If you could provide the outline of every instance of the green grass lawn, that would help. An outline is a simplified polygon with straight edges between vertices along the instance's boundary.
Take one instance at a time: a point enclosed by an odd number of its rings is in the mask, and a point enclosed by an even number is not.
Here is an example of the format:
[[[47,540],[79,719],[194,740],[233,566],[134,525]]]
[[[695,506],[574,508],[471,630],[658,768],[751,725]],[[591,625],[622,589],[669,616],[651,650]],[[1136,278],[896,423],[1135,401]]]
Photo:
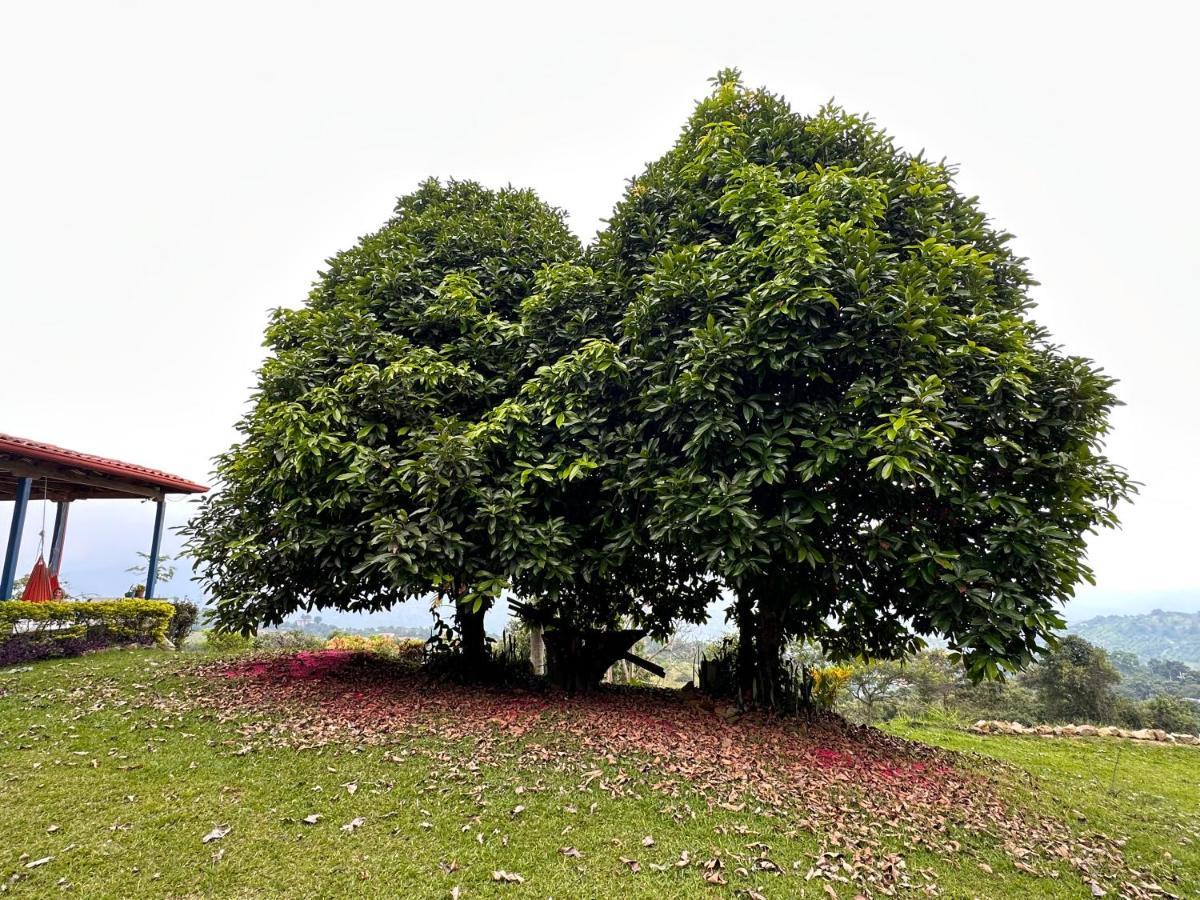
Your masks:
[[[1009,763],[1027,776],[1017,784],[1032,802],[1125,841],[1126,854],[1143,865],[1156,864],[1180,877],[1173,892],[1188,897],[1200,897],[1200,748],[1107,739],[1044,738],[1036,736],[984,735],[908,722],[898,722],[886,727],[898,736],[973,755],[975,765],[987,767],[994,759]]]
[[[1,891],[17,896],[156,897],[710,897],[855,897],[863,887],[807,875],[821,851],[837,852],[838,836],[805,819],[803,809],[717,802],[687,788],[663,792],[653,763],[573,745],[570,737],[529,732],[495,737],[417,731],[289,742],[273,739],[279,710],[231,710],[182,702],[202,679],[187,669],[199,654],[114,650],[74,660],[52,661],[0,671]],[[1168,888],[1182,897],[1200,895],[1197,785],[1200,751],[1125,745],[1117,772],[1117,795],[1107,794],[1116,748],[1098,742],[986,737],[911,727],[899,730],[907,737],[977,754],[966,765],[985,768],[984,757],[1000,758],[1021,768],[1000,770],[1001,786],[1017,801],[1040,805],[1081,831],[1093,828],[1128,838],[1127,851],[1137,864],[1180,879]],[[917,892],[952,897],[1090,897],[1092,891],[1065,865],[1059,878],[1027,873],[987,834],[951,832],[962,851],[954,856],[880,839],[877,854],[900,852]],[[319,724],[303,709],[297,721],[319,734]],[[522,882],[497,881],[498,872],[514,873]],[[217,828],[225,836],[203,842]]]

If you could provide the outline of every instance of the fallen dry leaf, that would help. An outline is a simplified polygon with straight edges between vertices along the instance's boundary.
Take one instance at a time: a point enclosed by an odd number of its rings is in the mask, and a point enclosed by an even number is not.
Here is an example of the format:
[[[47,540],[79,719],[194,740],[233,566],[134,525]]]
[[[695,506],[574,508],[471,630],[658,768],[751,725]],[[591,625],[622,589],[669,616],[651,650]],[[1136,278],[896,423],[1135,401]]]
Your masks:
[[[524,772],[518,794],[535,789],[529,774],[549,765],[570,774],[580,791],[593,795],[578,805],[594,813],[598,800],[655,792],[677,801],[684,789],[700,795],[700,807],[672,813],[677,822],[716,808],[791,819],[797,834],[815,838],[822,851],[797,867],[828,884],[845,885],[845,895],[890,896],[919,893],[940,894],[932,870],[908,871],[904,855],[915,851],[944,857],[962,853],[961,835],[981,836],[1006,853],[1020,871],[1046,872],[1047,866],[1069,864],[1082,888],[1099,881],[1137,899],[1166,895],[1125,858],[1122,842],[1094,832],[1076,836],[1064,821],[1020,805],[1001,789],[1002,784],[961,765],[957,755],[847,723],[834,716],[817,716],[802,723],[747,713],[731,725],[702,704],[688,702],[670,692],[607,691],[565,704],[553,694],[452,685],[347,652],[305,651],[296,654],[199,663],[191,669],[206,680],[175,703],[189,709],[220,709],[222,716],[251,711],[260,722],[266,710],[278,716],[269,733],[259,725],[239,726],[239,744],[252,743],[257,752],[285,747],[311,749],[353,741],[356,745],[386,747],[387,759],[409,760],[412,749],[395,750],[397,737],[418,733],[451,742],[469,739],[477,744],[469,764],[454,753],[419,750],[434,761],[435,777],[460,778],[465,770],[477,775],[497,762]],[[749,825],[740,822],[716,827],[719,834],[754,834]],[[535,728],[552,743],[512,741]],[[756,852],[743,866],[753,874],[766,852]],[[559,808],[574,816],[580,809],[564,797]],[[626,773],[608,769],[628,761],[636,768]],[[724,878],[722,869],[704,869],[705,877]],[[880,839],[898,852],[882,853]],[[680,869],[692,863],[681,855]]]
[[[714,857],[703,863],[703,876],[705,881],[711,884],[722,885],[727,884],[726,879],[720,874],[723,867],[722,860],[718,857]]]
[[[202,838],[202,843],[208,843],[222,839],[230,833],[232,829],[230,825],[220,825],[216,827]]]

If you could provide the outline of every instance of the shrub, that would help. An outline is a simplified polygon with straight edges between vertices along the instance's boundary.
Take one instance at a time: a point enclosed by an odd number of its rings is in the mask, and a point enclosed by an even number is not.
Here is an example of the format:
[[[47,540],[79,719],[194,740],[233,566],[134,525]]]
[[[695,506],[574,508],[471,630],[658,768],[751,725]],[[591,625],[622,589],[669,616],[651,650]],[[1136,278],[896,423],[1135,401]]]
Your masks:
[[[918,715],[905,717],[909,722],[938,728],[959,729],[966,728],[970,723],[969,717],[959,710],[954,708],[948,708],[938,705],[930,705],[920,709]]]
[[[206,649],[220,653],[228,653],[244,651],[253,647],[253,639],[237,632],[220,632],[209,630],[204,632]]]
[[[1200,708],[1190,701],[1162,694],[1140,704],[1146,720],[1150,727],[1174,733],[1200,733]]]
[[[1145,704],[1136,702],[1126,697],[1118,696],[1113,702],[1110,708],[1109,718],[1112,724],[1129,729],[1139,729],[1147,727],[1147,709]]]
[[[279,651],[290,652],[304,650],[317,650],[325,647],[325,642],[322,637],[298,630],[272,630],[259,633],[253,640],[253,645],[256,650]]]
[[[325,645],[328,649],[362,652],[390,658],[420,659],[424,646],[424,642],[406,638],[398,639],[389,635],[378,634],[370,635],[336,634],[329,639]]]
[[[824,665],[825,658],[819,645],[797,642],[789,648],[788,658],[783,661],[779,683],[773,687],[777,694],[774,706],[777,712],[795,714],[814,710],[831,711],[854,671],[848,667]],[[738,698],[740,704],[746,699],[739,696],[739,635],[724,637],[720,643],[709,646],[700,661],[699,686],[702,692],[714,697]],[[755,691],[763,690],[761,682],[756,679],[752,683]]]
[[[970,719],[995,719],[1020,722],[1027,725],[1039,724],[1052,721],[1044,711],[1035,693],[1018,681],[1004,681],[987,683],[969,688],[959,707]]]
[[[124,643],[152,645],[164,642],[175,610],[169,602],[142,599],[123,599],[84,602],[74,601],[57,601],[37,604],[18,601],[0,601],[0,666],[42,658],[77,655],[87,651]]]
[[[823,710],[829,710],[833,708],[840,694],[846,686],[853,674],[853,669],[849,667],[835,666],[811,669],[812,679],[812,698],[816,707]]]
[[[185,600],[169,601],[174,610],[174,614],[167,629],[167,639],[178,648],[182,648],[184,642],[190,633],[199,616],[199,607],[195,603]]]

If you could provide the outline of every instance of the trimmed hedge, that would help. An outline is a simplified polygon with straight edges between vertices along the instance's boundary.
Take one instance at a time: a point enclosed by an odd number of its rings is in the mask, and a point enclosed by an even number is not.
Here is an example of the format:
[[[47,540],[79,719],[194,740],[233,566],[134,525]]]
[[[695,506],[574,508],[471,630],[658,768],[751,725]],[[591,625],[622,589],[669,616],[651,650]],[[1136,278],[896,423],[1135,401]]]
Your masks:
[[[86,602],[66,601],[31,603],[16,601],[0,601],[0,666],[49,657],[70,656],[113,645],[130,643],[150,645],[164,643],[175,610],[169,602],[141,599],[119,599]]]

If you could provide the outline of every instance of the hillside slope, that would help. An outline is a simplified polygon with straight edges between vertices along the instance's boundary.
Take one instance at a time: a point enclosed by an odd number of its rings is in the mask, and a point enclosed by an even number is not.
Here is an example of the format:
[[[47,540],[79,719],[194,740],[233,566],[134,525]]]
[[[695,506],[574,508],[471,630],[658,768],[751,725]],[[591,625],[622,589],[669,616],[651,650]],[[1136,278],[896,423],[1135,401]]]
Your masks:
[[[1134,653],[1144,660],[1157,659],[1171,659],[1200,667],[1200,612],[1189,613],[1155,610],[1147,614],[1135,615],[1112,615],[1093,618],[1070,627],[1069,631],[1110,651],[1126,651]]]
[[[1104,742],[936,735],[1005,751],[1018,740],[1039,753],[1044,775],[946,751],[826,717],[788,721],[750,714],[730,721],[693,696],[672,691],[610,687],[576,698],[529,688],[479,688],[437,681],[404,664],[337,651],[233,657],[149,650],[115,651],[0,670],[0,774],[6,813],[0,868],[4,896],[169,897],[445,897],[802,898],[905,896],[1059,898],[1196,896],[1200,886],[1200,822],[1194,808],[1197,750],[1184,747],[1121,747],[1116,795],[1111,795],[1116,747]]]

